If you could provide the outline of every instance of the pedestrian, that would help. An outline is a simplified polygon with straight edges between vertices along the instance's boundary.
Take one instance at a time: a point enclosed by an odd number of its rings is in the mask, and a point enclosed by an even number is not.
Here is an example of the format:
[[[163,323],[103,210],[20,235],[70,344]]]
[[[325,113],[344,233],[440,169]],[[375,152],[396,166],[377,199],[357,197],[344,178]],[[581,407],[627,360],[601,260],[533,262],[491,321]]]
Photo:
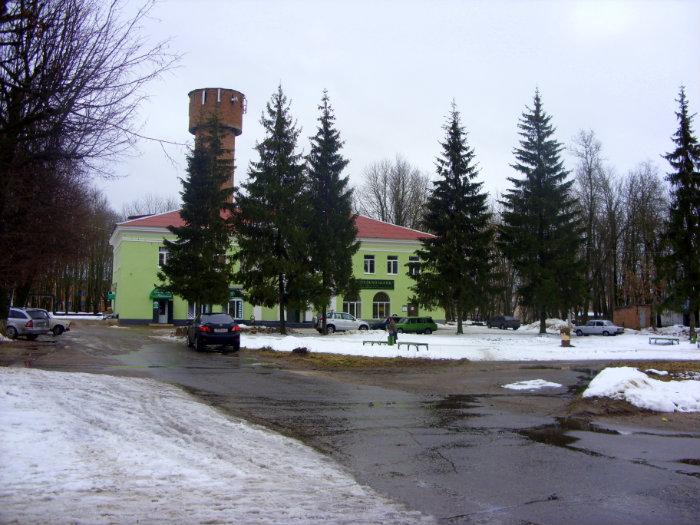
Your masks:
[[[393,315],[388,319],[387,326],[387,331],[389,335],[388,338],[389,345],[395,344],[397,340],[397,336],[396,321]]]

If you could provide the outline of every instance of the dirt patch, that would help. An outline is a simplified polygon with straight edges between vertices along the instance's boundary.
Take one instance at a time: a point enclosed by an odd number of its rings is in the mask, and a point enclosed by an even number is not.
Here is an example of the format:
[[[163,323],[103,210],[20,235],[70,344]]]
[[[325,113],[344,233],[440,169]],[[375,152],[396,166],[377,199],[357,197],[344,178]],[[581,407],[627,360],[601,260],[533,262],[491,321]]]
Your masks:
[[[416,358],[407,358],[401,357],[389,358],[319,353],[312,352],[302,353],[281,352],[268,349],[251,350],[246,348],[246,353],[264,362],[276,365],[284,369],[352,371],[366,370],[365,371],[394,369],[398,371],[409,370],[443,368],[463,364],[469,360],[440,360]]]

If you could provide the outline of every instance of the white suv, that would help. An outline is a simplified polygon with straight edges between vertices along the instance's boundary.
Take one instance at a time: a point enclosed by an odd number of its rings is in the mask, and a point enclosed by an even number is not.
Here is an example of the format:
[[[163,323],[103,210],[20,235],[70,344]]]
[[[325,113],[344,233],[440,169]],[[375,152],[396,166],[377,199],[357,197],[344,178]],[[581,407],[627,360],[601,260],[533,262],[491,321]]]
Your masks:
[[[343,312],[328,312],[326,315],[326,322],[328,334],[336,331],[357,330],[368,330],[369,326],[367,322],[356,318],[351,314]],[[314,326],[321,334],[322,330],[322,319],[320,315],[315,318]]]

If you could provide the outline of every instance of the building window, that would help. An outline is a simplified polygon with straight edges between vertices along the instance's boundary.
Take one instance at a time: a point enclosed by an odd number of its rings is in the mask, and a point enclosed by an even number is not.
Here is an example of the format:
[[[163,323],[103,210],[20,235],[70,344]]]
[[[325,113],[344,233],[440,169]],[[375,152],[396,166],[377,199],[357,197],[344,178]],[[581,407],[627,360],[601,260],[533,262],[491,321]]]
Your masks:
[[[196,315],[196,305],[193,301],[188,301],[187,306],[187,318],[190,319],[194,319]]]
[[[416,276],[420,274],[420,260],[418,256],[409,256],[408,269],[408,273],[412,276]]]
[[[159,249],[158,260],[158,265],[162,267],[163,266],[167,263],[168,253],[169,255],[169,251],[168,249],[164,247],[160,247]]]
[[[345,297],[343,303],[343,312],[350,314],[357,318],[361,318],[361,302],[358,297]]]
[[[398,256],[387,256],[387,273],[395,275],[398,274]]]
[[[384,292],[378,292],[373,299],[373,319],[383,319],[389,316],[390,310],[390,300],[388,295]]]
[[[364,258],[364,273],[369,274],[374,274],[375,272],[375,259],[374,255],[365,255]]]
[[[243,299],[233,299],[228,302],[228,312],[234,319],[239,320],[243,319]]]

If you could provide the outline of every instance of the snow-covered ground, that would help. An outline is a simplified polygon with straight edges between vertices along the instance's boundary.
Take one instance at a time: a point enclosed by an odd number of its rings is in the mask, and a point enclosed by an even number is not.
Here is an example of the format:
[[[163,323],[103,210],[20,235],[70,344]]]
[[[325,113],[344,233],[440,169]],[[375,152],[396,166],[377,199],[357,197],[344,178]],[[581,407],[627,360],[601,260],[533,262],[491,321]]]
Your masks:
[[[363,345],[364,340],[386,340],[387,336],[384,331],[374,331],[338,333],[325,337],[313,334],[306,335],[242,334],[241,345],[250,348],[270,347],[275,350],[290,351],[297,347],[307,347],[309,351],[364,356],[397,357],[421,357],[439,359],[467,359],[479,361],[576,360],[606,360],[610,359],[633,360],[669,359],[674,360],[700,360],[700,349],[685,340],[681,340],[680,345],[649,345],[648,336],[634,332],[611,337],[597,336],[572,337],[570,349],[561,347],[559,335],[549,334],[542,336],[531,330],[504,331],[474,326],[464,326],[464,335],[454,335],[454,328],[440,330],[430,335],[400,334],[399,341],[415,341],[429,344],[429,351],[376,345]]]
[[[411,511],[360,485],[332,461],[300,443],[225,415],[199,402],[180,389],[150,380],[0,367],[0,522],[33,523],[360,523],[432,523],[432,519]]]
[[[583,394],[583,398],[602,397],[624,400],[640,408],[662,412],[700,412],[700,380],[683,380],[661,381],[650,377],[636,368],[628,367],[613,367],[602,370],[591,382]],[[658,376],[660,371],[654,371]]]
[[[529,380],[521,381],[514,383],[503,385],[503,388],[515,390],[536,390],[544,388],[561,388],[562,384],[547,381],[542,379],[535,379],[533,380]]]

